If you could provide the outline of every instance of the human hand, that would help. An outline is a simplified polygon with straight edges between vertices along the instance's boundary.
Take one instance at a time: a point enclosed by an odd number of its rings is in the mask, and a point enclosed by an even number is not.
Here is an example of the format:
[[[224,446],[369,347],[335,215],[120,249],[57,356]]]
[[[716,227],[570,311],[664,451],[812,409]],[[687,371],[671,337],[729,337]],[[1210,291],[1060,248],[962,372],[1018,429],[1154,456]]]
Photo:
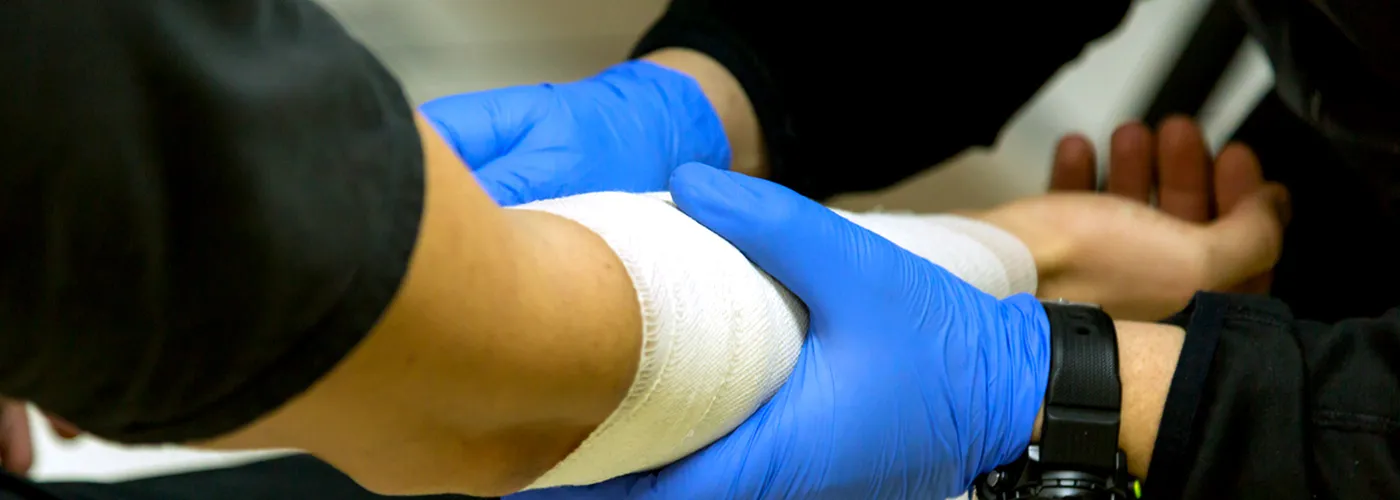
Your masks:
[[[34,458],[32,434],[26,404],[22,401],[6,399],[0,399],[0,466],[10,473],[21,475],[27,474],[32,466]]]
[[[665,190],[672,169],[687,162],[701,162],[725,169],[730,163],[730,150],[722,123],[696,81],[685,74],[645,61],[631,61],[613,67],[591,78],[571,83],[522,86],[449,96],[428,102],[420,108],[471,169],[490,196],[504,206],[595,191],[649,192]]]
[[[1213,160],[1201,130],[1190,117],[1176,116],[1163,121],[1155,135],[1146,125],[1134,122],[1121,125],[1111,139],[1107,182],[1100,188],[1097,181],[1093,143],[1079,135],[1069,135],[1061,139],[1056,152],[1051,177],[1050,189],[1057,192],[1090,191],[1108,192],[1147,204],[1153,204],[1162,211],[1185,221],[1203,223],[1217,220],[1221,215],[1230,213],[1242,200],[1265,185],[1260,162],[1247,145],[1240,143],[1228,143]],[[1215,291],[1264,294],[1270,290],[1272,271],[1266,271],[1239,284]]]
[[[811,309],[808,335],[793,373],[777,394],[731,434],[694,455],[657,471],[624,477],[593,486],[526,492],[519,499],[585,498],[945,498],[963,493],[976,476],[1017,458],[1029,442],[1046,385],[1049,366],[1048,325],[1043,308],[1032,296],[1020,295],[1000,301],[959,280],[941,268],[848,221],[820,205],[774,183],[689,164],[675,171],[670,186],[680,210],[722,236],[794,293]]]
[[[1158,320],[1184,308],[1196,291],[1267,288],[1267,273],[1278,259],[1287,210],[1287,195],[1281,186],[1264,183],[1258,161],[1246,146],[1228,145],[1212,163],[1199,132],[1188,119],[1168,119],[1156,137],[1143,125],[1124,126],[1115,133],[1106,195],[1091,194],[1096,183],[1093,149],[1085,139],[1071,136],[1060,142],[1051,184],[1054,194],[1016,201],[978,216],[1020,237],[1031,249],[1041,276],[1039,295],[1101,304],[1110,313],[1123,319]],[[1159,209],[1147,204],[1155,192]]]
[[[10,473],[24,475],[31,469],[35,457],[29,416],[26,403],[22,401],[0,398],[0,466]],[[64,420],[54,416],[47,416],[50,426],[62,438],[73,438],[80,434],[77,428]]]

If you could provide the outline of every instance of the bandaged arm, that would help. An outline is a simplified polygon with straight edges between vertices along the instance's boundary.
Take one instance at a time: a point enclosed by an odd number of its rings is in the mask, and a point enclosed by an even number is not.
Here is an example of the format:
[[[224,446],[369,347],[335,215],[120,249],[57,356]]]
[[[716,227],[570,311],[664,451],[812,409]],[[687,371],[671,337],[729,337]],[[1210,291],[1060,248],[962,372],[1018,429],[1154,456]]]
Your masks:
[[[778,385],[787,368],[761,367],[745,380],[675,375],[715,373],[716,366],[754,367],[714,355],[713,346],[656,342],[663,328],[692,328],[729,307],[740,306],[716,332],[729,332],[724,347],[765,343],[738,351],[780,365],[800,339],[801,309],[733,249],[660,200],[638,195],[593,195],[627,200],[632,228],[604,226],[598,214],[608,211],[577,199],[552,202],[557,209],[501,209],[488,198],[448,146],[420,120],[426,175],[423,215],[408,270],[375,327],[336,366],[298,396],[236,431],[194,444],[214,448],[294,448],[314,453],[373,491],[395,494],[458,493],[493,497],[538,485],[593,480],[670,460],[721,435]],[[1119,324],[1125,415],[1121,439],[1134,471],[1144,471],[1171,372],[1179,335],[1161,335],[1167,346],[1146,344],[1143,325]],[[673,434],[655,436],[664,447],[635,449],[638,458],[590,464],[586,458],[598,450],[637,445],[627,427],[649,425]],[[638,283],[669,283],[681,275],[708,285],[699,295],[690,287],[666,289],[689,299],[656,301],[657,289],[639,289]],[[704,401],[674,390],[637,384],[653,370],[656,383],[711,384]],[[673,266],[721,266],[748,281],[718,284],[707,272]],[[1056,253],[1031,248],[1038,268],[1054,270]],[[759,305],[725,302],[725,298],[765,298],[762,318],[749,315]],[[988,273],[991,281],[963,274],[979,284],[1005,279],[1008,293],[1025,282]],[[646,231],[705,246],[671,245],[635,231]],[[641,217],[690,227],[683,240],[670,225],[647,226]],[[646,242],[658,252],[621,246],[619,236]],[[665,411],[676,411],[686,422],[670,423]],[[663,397],[687,399],[648,407]],[[732,381],[716,389],[715,380]]]
[[[641,318],[641,346],[636,374],[628,393],[616,409],[573,453],[533,483],[532,487],[591,484],[628,473],[652,469],[689,455],[734,429],[779,389],[794,367],[808,321],[805,310],[792,295],[750,263],[737,249],[675,208],[666,194],[594,193],[528,204],[519,209],[547,212],[573,220],[600,236],[623,264],[635,290]],[[1015,237],[983,222],[957,216],[842,212],[845,217],[938,264],[986,292],[999,297],[1035,291],[1036,271],[1030,253]]]
[[[745,419],[783,384],[795,363],[805,328],[805,310],[793,297],[744,258],[739,251],[671,205],[663,194],[594,193],[507,209],[494,206],[451,153],[433,135],[425,134],[428,168],[427,208],[412,268],[391,308],[355,352],[304,396],[255,425],[210,444],[217,447],[291,447],[311,451],[373,490],[393,494],[462,493],[491,497],[533,487],[591,483],[673,462],[721,437]],[[962,217],[888,214],[844,214],[851,219],[936,262],[992,294],[1001,296],[1034,290],[1037,274],[1029,252],[1013,237],[992,226]]]

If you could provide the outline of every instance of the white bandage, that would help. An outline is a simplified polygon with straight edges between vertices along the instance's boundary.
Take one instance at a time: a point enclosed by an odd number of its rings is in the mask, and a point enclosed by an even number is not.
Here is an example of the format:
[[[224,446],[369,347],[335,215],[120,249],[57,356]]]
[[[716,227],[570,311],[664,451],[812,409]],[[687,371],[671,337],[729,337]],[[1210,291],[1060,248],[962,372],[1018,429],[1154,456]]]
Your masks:
[[[619,407],[573,452],[529,487],[593,484],[629,473],[653,469],[685,457],[732,431],[778,390],[794,368],[806,329],[806,311],[797,299],[751,263],[733,246],[674,207],[666,194],[593,193],[514,207],[552,213],[575,221],[595,232],[613,249],[631,277],[643,315],[643,346],[634,382]],[[1036,272],[1028,250],[1014,237],[984,223],[953,216],[842,213],[846,218],[938,264],[986,292],[999,297],[1035,290]]]

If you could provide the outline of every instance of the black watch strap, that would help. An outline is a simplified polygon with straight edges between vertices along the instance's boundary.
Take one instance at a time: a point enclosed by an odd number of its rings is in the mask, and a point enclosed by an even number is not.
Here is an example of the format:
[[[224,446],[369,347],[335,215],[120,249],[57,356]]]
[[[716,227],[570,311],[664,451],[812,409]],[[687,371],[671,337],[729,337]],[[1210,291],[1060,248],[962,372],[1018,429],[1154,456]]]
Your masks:
[[[1039,447],[1039,462],[1046,468],[1064,467],[1073,470],[1110,474],[1118,467],[1118,439],[1121,416],[1121,382],[1119,372],[1116,332],[1111,318],[1096,306],[1059,302],[1043,303],[1050,325],[1051,354],[1050,372],[1044,406],[1044,416]]]

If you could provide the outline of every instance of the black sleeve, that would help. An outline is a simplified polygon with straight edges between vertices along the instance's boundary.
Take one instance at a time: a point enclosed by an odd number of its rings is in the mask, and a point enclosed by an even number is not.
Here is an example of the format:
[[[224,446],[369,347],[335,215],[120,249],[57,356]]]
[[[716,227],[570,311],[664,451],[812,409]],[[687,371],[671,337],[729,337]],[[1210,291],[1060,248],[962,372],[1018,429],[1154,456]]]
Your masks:
[[[0,500],[487,500],[461,495],[391,496],[370,492],[334,467],[308,455],[292,455],[236,466],[166,475],[116,482],[57,482],[35,483],[13,476],[0,476]]]
[[[1187,329],[1187,337],[1170,390],[1144,491],[1149,499],[1254,498],[1275,500],[1400,498],[1400,309],[1375,319],[1355,319],[1332,325],[1292,320],[1287,308],[1273,299],[1202,293],[1176,322]]]
[[[399,286],[416,236],[423,192],[422,155],[410,106],[392,75],[311,0],[8,0],[0,3],[0,143],[0,229],[0,394],[33,401],[97,435],[125,442],[184,441],[211,437],[241,427],[299,394],[334,366],[368,332]]]
[[[664,47],[684,47],[704,52],[724,64],[741,83],[755,107],[769,153],[774,180],[816,199],[839,193],[883,188],[976,145],[990,146],[1007,120],[1065,63],[1076,57],[1085,45],[1119,25],[1131,2],[890,2],[854,8],[847,4],[803,2],[792,0],[673,0],[668,10],[636,46],[634,57]]]

